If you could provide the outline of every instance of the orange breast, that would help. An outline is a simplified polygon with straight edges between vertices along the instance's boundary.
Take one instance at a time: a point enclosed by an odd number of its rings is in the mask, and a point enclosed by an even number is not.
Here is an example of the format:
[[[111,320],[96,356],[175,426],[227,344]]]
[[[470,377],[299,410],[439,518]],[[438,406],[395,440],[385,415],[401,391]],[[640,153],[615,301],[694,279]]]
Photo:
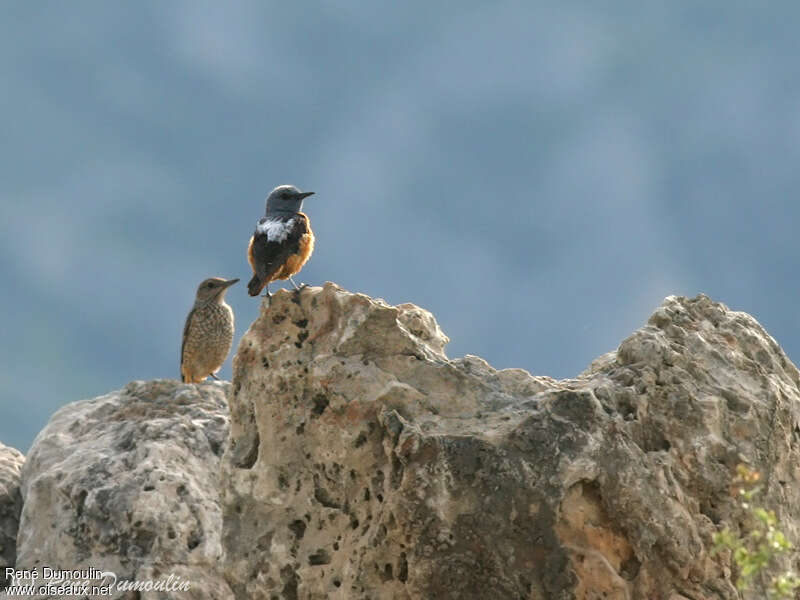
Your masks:
[[[248,261],[254,274],[256,273],[254,262],[253,253],[253,246],[254,236],[251,236],[249,242],[247,251],[247,255]]]
[[[309,225],[308,232],[301,237],[298,243],[299,247],[298,252],[288,257],[282,268],[276,274],[273,280],[278,279],[285,279],[299,272],[310,257],[313,251],[315,239]]]

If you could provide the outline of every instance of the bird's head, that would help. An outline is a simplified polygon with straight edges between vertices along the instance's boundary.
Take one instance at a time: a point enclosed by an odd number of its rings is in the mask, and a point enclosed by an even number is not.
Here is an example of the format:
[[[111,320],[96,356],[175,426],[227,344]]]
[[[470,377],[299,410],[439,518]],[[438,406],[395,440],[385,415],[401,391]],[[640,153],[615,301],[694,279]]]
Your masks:
[[[305,198],[314,194],[314,192],[302,192],[294,186],[290,185],[282,185],[275,188],[269,195],[266,200],[266,217],[277,216],[293,215],[297,213],[301,210],[303,201]]]
[[[196,295],[196,304],[205,304],[212,301],[221,301],[225,293],[229,287],[239,281],[239,278],[227,280],[215,277],[204,280],[198,287]]]

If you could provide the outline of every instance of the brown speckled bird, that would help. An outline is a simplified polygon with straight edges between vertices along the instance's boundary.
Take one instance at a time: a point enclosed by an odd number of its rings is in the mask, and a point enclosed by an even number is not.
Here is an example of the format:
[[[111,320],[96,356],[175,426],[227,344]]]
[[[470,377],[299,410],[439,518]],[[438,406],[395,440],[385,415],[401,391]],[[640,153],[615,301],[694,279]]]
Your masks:
[[[274,189],[267,198],[265,216],[259,219],[254,233],[249,242],[247,255],[254,274],[248,285],[248,293],[252,296],[256,296],[266,287],[266,297],[270,297],[269,283],[275,280],[288,278],[297,290],[298,288],[291,276],[299,272],[312,254],[315,240],[308,217],[301,211],[303,200],[315,192],[302,192],[292,185],[283,185]]]
[[[183,382],[194,383],[202,382],[209,375],[217,380],[216,373],[224,362],[232,346],[234,330],[234,317],[232,309],[224,300],[225,293],[229,287],[239,281],[239,279],[225,280],[221,278],[210,278],[203,281],[197,289],[195,302],[187,317],[184,329],[181,351],[181,378]]]

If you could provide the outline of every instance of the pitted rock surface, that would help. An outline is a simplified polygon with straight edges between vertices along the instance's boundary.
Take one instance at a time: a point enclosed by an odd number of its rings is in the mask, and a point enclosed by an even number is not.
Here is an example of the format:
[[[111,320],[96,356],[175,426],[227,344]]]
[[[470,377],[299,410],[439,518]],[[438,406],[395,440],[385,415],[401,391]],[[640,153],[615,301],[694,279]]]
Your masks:
[[[516,369],[497,371],[476,356],[450,360],[443,354],[447,339],[430,314],[412,305],[393,306],[330,285],[276,294],[242,339],[234,363],[230,445],[223,460],[225,571],[238,598],[666,598],[736,598],[729,555],[711,556],[711,535],[726,524],[736,528],[730,482],[740,461],[762,472],[766,486],[765,500],[789,521],[787,533],[797,541],[799,417],[798,371],[755,319],[700,296],[694,299],[669,297],[643,327],[573,380],[558,381]]]
[[[35,440],[22,472],[22,493],[24,500],[18,543],[17,568],[97,569],[113,571],[119,580],[138,581],[166,579],[171,574],[191,582],[191,591],[175,593],[145,592],[121,592],[113,598],[234,598],[218,567],[222,552],[219,465],[228,433],[227,383],[185,384],[169,380],[130,383],[123,389],[98,398],[71,403],[58,411]]]
[[[16,566],[99,567],[126,579],[154,579],[172,573],[193,582],[190,593],[131,592],[118,598],[355,599],[477,598],[702,600],[738,598],[730,554],[711,554],[712,534],[727,526],[738,532],[740,510],[730,488],[737,464],[745,463],[762,474],[763,504],[776,510],[788,539],[800,543],[800,373],[754,318],[706,298],[668,297],[646,324],[574,379],[558,381],[516,369],[496,370],[476,356],[450,360],[443,351],[448,340],[430,313],[411,304],[395,306],[329,285],[275,294],[242,339],[234,360],[234,382],[186,385],[173,381],[134,382],[117,393],[64,406],[37,438],[22,469],[22,506]],[[12,453],[10,473],[23,460]]]

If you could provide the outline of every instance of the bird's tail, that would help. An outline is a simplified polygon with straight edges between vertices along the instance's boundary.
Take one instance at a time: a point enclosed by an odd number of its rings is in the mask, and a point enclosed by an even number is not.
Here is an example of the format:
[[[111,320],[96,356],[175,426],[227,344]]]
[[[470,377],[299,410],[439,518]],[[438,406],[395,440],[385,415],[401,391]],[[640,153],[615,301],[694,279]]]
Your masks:
[[[258,296],[263,288],[264,284],[258,275],[254,275],[248,284],[248,292],[250,296]]]

